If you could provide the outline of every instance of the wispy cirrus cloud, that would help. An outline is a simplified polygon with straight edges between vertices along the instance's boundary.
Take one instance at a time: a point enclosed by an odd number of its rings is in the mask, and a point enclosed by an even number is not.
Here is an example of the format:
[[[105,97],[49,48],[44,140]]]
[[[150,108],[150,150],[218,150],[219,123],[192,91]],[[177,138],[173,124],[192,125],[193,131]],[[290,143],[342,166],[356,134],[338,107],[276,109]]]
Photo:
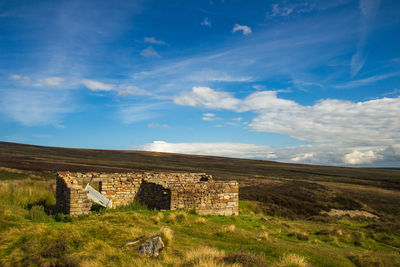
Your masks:
[[[356,30],[345,26],[352,21],[352,14],[342,14],[341,20],[326,15],[317,22],[310,21],[293,24],[288,24],[281,27],[269,27],[252,34],[245,40],[240,40],[234,44],[216,48],[210,52],[193,54],[182,58],[166,59],[152,62],[140,71],[133,73],[131,82],[142,88],[162,92],[180,91],[195,86],[213,86],[217,83],[224,82],[255,82],[278,76],[288,76],[297,81],[306,81],[310,83],[320,83],[323,78],[316,75],[312,77],[304,77],[304,73],[309,73],[313,69],[326,65],[334,58],[350,52],[348,45],[344,45],[348,39],[352,39]],[[331,72],[342,72],[342,66],[339,66]],[[303,84],[302,88],[307,89],[307,85]],[[156,81],[151,77],[158,77]]]
[[[339,88],[350,88],[359,87],[375,83],[375,82],[387,79],[398,76],[400,76],[400,72],[394,72],[390,73],[378,75],[375,75],[367,78],[356,80],[350,81],[346,83],[342,84],[339,84],[334,87]]]
[[[155,118],[162,117],[163,111],[165,111],[165,103],[159,102],[161,103],[128,103],[124,105],[119,107],[119,113],[118,115],[121,121],[126,124],[129,124],[142,121],[151,120]]]
[[[359,38],[356,51],[353,55],[351,59],[351,75],[352,77],[356,76],[363,67],[366,61],[365,47],[367,43],[367,40],[373,26],[374,21],[379,9],[380,0],[360,0],[359,3],[360,14],[359,31]]]
[[[20,123],[21,124],[27,126],[52,125],[57,127],[61,127],[63,116],[68,113],[74,112],[76,108],[74,104],[71,104],[71,97],[67,92],[55,91],[38,88],[34,90],[15,89],[2,92],[2,97],[0,101],[0,105],[2,108],[2,112],[9,118]]]

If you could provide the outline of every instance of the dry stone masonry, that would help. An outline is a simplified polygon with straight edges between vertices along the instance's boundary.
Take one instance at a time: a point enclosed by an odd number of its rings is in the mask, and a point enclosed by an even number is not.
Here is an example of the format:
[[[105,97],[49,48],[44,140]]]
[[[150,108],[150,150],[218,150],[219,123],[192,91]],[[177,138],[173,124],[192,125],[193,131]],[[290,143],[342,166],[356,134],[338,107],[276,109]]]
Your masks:
[[[92,202],[88,197],[85,188],[87,183],[98,183],[99,187],[99,192],[105,197],[112,200],[113,207],[127,205],[135,201],[145,204],[151,209],[170,210],[182,209],[189,210],[195,210],[198,214],[205,215],[238,215],[238,193],[239,187],[236,181],[223,182],[213,180],[212,176],[204,173],[183,173],[149,172],[111,173],[82,173],[58,172],[57,177],[57,183],[56,198],[58,207],[63,213],[74,215],[82,215],[90,213]]]

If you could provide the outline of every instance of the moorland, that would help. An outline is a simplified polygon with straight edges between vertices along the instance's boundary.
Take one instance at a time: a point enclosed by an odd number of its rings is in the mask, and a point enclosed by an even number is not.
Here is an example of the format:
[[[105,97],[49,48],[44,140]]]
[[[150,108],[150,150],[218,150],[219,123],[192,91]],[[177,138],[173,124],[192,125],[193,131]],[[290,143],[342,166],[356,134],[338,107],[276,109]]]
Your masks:
[[[152,152],[82,149],[47,147],[0,142],[0,265],[5,266],[242,266],[400,266],[400,170],[337,167],[281,163],[269,161]],[[150,210],[138,203],[116,209],[94,209],[90,216],[72,217],[59,213],[55,205],[55,172],[63,170],[86,172],[171,171],[205,172],[213,175],[215,180],[237,180],[240,184],[240,215],[231,217],[201,216],[192,211],[164,211]],[[136,252],[138,244],[126,246],[132,241],[143,240],[159,233],[167,245],[158,258],[139,257]],[[355,216],[335,216],[341,212],[350,213],[364,212],[375,217]]]

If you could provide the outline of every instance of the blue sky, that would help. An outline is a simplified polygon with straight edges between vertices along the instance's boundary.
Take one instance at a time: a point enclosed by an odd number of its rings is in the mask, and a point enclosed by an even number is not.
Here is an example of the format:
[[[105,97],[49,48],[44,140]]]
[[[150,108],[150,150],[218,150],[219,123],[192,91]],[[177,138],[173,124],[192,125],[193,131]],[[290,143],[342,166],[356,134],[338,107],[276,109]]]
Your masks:
[[[68,147],[145,150],[264,159],[286,162],[354,166],[400,167],[400,2],[379,0],[297,1],[13,1],[2,0],[0,4],[0,140],[33,144]]]

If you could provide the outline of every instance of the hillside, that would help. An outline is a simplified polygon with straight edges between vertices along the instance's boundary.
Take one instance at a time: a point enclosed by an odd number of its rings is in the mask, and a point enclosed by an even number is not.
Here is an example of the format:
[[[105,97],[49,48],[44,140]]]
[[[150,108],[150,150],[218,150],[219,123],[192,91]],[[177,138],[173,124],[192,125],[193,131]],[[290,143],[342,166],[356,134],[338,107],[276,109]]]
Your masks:
[[[154,152],[83,149],[79,149],[38,146],[4,142],[0,142],[0,165],[7,167],[41,171],[57,171],[61,170],[78,171],[92,171],[117,172],[135,170],[151,170],[207,172],[214,175],[216,179],[235,179],[242,181],[252,178],[256,179],[271,178],[307,179],[322,181],[329,181],[333,180],[352,183],[369,184],[383,187],[400,189],[400,170],[394,170],[363,168],[351,168],[281,163],[270,161],[217,157]]]
[[[400,262],[400,171],[364,168],[350,168],[289,164],[267,161],[136,151],[116,151],[46,147],[0,142],[0,265],[9,266],[179,266],[398,266]],[[94,210],[91,215],[77,218],[61,215],[55,208],[55,174],[57,170],[119,172],[137,170],[154,170],[206,172],[212,174],[216,180],[235,179],[240,182],[240,215],[236,217],[200,216],[194,213],[149,210],[137,204],[115,210]],[[158,259],[149,259],[136,256],[137,245],[125,247],[126,242],[145,239],[160,232],[168,245]],[[353,214],[367,214],[378,217],[374,219],[327,216],[326,212],[333,212],[337,214],[349,212]]]

